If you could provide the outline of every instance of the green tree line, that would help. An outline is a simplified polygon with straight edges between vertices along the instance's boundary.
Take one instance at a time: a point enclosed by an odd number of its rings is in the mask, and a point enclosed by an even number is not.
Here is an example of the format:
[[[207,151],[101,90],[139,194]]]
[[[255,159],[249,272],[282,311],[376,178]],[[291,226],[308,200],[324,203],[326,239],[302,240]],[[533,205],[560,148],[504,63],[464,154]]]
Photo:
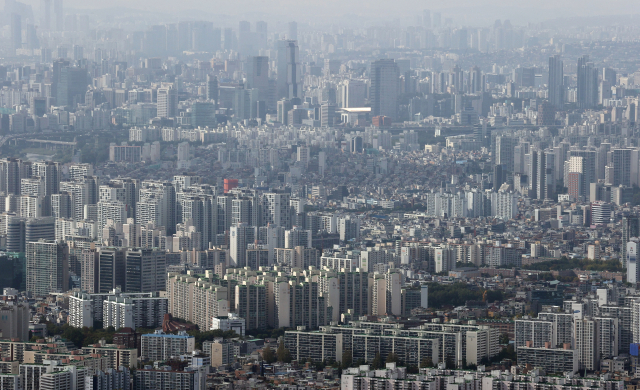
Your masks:
[[[485,290],[479,289],[475,289],[466,283],[458,282],[451,284],[429,283],[429,306],[435,308],[441,308],[444,306],[460,306],[464,305],[466,301],[482,301]],[[487,302],[501,301],[504,297],[503,291],[486,290],[487,294]]]

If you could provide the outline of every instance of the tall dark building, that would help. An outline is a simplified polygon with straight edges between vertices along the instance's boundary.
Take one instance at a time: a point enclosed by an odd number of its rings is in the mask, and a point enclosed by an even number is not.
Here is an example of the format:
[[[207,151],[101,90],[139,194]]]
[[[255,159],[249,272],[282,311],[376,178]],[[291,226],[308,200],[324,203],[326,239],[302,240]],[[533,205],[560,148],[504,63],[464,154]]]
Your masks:
[[[54,4],[55,26],[55,30],[59,32],[64,31],[64,23],[63,18],[64,20],[63,0],[54,0]]]
[[[535,87],[535,67],[519,67],[514,70],[514,79],[515,83],[521,87]]]
[[[549,103],[556,109],[560,109],[563,107],[564,99],[563,62],[561,59],[560,55],[554,55],[549,58],[549,69],[548,92]]]
[[[469,92],[473,94],[480,93],[484,91],[484,85],[482,72],[479,67],[475,66],[470,70],[470,85]]]
[[[528,173],[530,185],[530,198],[543,200],[551,197],[553,192],[549,178],[552,175],[553,167],[547,165],[547,153],[539,150],[531,150],[529,157],[530,164]]]
[[[288,32],[287,39],[292,40],[298,40],[297,23],[298,22],[293,21],[288,23]]]
[[[284,40],[278,41],[277,60],[277,99],[285,98],[287,99],[302,98],[302,69],[299,60],[299,50],[297,41],[293,40]]]
[[[83,68],[65,66],[60,68],[57,80],[56,93],[56,106],[67,106],[74,107],[79,103],[84,103],[84,101],[88,87],[88,75],[87,70]]]
[[[245,88],[250,89],[258,89],[258,101],[267,101],[269,97],[269,58],[265,56],[254,56],[247,59],[247,63],[248,67],[247,72],[247,80]]]
[[[216,76],[208,75],[206,77],[206,99],[209,100],[213,100],[215,103],[216,108],[218,105],[218,98],[219,100],[218,93],[218,81]]]
[[[122,248],[101,248],[99,255],[99,264],[98,268],[99,274],[98,278],[99,290],[100,293],[106,293],[117,287],[125,288],[126,278],[126,250]]]
[[[589,62],[589,55],[584,56],[579,58],[577,66],[577,100],[578,108],[583,109],[589,109],[594,107],[598,101],[598,71],[592,62]]]
[[[11,14],[11,40],[13,49],[18,49],[22,48],[22,18],[20,14]]]
[[[631,149],[613,149],[613,181],[612,183],[615,187],[620,185],[630,187],[631,185]]]
[[[503,169],[503,165],[497,164],[498,165],[494,165],[493,176],[493,185],[494,191],[496,191],[504,184],[505,180],[506,173]]]
[[[398,89],[399,68],[393,59],[381,59],[371,63],[370,79],[371,83],[369,98],[372,109],[372,116],[385,116],[390,117],[394,121],[397,117],[399,87]]]

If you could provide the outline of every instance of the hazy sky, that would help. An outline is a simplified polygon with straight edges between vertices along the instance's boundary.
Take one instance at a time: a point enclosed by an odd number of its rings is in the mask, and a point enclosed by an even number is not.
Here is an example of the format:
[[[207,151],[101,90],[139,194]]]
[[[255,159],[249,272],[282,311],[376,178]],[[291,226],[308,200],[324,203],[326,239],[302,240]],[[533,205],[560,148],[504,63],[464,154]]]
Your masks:
[[[444,0],[430,1],[406,0],[279,0],[275,1],[253,0],[214,1],[200,0],[112,0],[108,2],[97,0],[64,0],[66,7],[79,8],[101,8],[124,7],[136,9],[157,11],[173,15],[193,12],[186,11],[200,10],[213,15],[223,14],[236,16],[264,14],[278,18],[293,18],[307,22],[321,19],[324,23],[334,18],[340,18],[347,14],[359,15],[365,18],[380,20],[398,18],[413,18],[425,8],[442,11],[444,16],[453,16],[455,24],[462,23],[488,25],[495,19],[511,19],[518,23],[533,22],[563,17],[640,14],[640,6],[637,0],[537,0],[533,1],[477,0]],[[35,12],[39,10],[39,0],[22,0],[33,5]]]

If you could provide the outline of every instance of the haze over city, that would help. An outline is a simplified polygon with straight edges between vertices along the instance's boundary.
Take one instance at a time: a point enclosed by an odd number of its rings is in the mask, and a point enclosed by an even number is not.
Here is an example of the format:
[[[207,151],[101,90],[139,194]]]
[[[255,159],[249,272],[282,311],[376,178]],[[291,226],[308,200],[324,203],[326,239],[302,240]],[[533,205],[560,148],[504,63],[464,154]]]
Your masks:
[[[638,390],[640,375],[640,7],[632,0],[505,2],[490,0],[414,1],[186,1],[4,0],[0,14],[0,390],[248,390],[260,389],[405,390]]]

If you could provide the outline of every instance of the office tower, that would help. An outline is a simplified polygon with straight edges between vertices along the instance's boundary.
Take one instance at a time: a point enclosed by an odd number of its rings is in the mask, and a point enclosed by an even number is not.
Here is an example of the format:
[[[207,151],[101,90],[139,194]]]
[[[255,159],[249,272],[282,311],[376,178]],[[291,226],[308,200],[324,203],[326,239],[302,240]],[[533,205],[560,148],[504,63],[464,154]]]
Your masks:
[[[284,40],[278,41],[277,58],[277,98],[294,99],[302,99],[302,69],[299,60],[299,49],[296,40]]]
[[[83,58],[84,60],[84,51],[82,46],[77,45],[73,45],[72,49],[73,51],[73,57],[74,61],[81,61]]]
[[[431,28],[432,23],[431,16],[431,12],[432,11],[424,9],[422,15],[422,23],[423,27],[428,28],[426,29]]]
[[[261,284],[252,284],[245,281],[235,286],[235,313],[240,317],[245,319],[246,323],[246,330],[263,329],[267,329],[267,290],[265,285]]]
[[[286,229],[291,228],[291,209],[289,205],[290,201],[290,195],[282,193],[264,193],[262,200],[262,223],[265,225],[271,224],[282,227]]]
[[[103,247],[99,249],[98,258],[98,289],[97,293],[107,293],[117,287],[122,289],[126,284],[126,249],[121,248]]]
[[[44,240],[40,240],[36,242],[28,242],[26,245],[26,256],[27,264],[26,268],[27,282],[27,291],[37,296],[45,296],[52,292],[63,292],[68,290],[69,284],[68,262],[69,258],[68,248],[66,244],[62,242]]]
[[[30,107],[29,112],[31,115],[40,116],[44,116],[47,112],[47,98],[45,97],[32,97],[30,100]]]
[[[622,222],[622,238],[621,257],[625,262],[627,259],[627,245],[633,237],[640,237],[640,217],[633,215],[623,217]],[[626,269],[630,265],[626,264]],[[640,269],[637,270],[640,271]]]
[[[84,103],[89,83],[88,78],[88,73],[85,68],[65,66],[60,68],[57,77],[56,92],[57,90],[56,101],[57,106],[64,106],[75,107],[79,104]]]
[[[25,243],[34,242],[38,241],[42,239],[49,241],[55,240],[55,219],[52,217],[43,217],[41,218],[27,218],[25,222],[25,229],[24,231],[25,235],[24,237]]]
[[[591,223],[595,225],[602,225],[610,223],[611,219],[611,204],[603,201],[596,201],[591,203],[590,208],[591,206]]]
[[[563,62],[561,59],[560,55],[554,55],[549,58],[549,68],[548,91],[548,95],[549,103],[556,109],[562,109],[564,102],[564,84]]]
[[[364,106],[366,91],[366,84],[362,80],[348,79],[350,80],[345,80],[339,84],[339,94],[340,106],[343,108],[349,108],[362,107]]]
[[[613,179],[612,184],[615,186],[621,186],[631,187],[631,159],[632,149],[613,149]]]
[[[552,174],[553,168],[548,168],[548,159],[547,157],[549,154],[543,151],[532,150],[529,155],[529,167],[530,195],[532,198],[542,200],[549,198],[552,194],[553,190],[549,179],[552,178],[553,172]]]
[[[252,55],[256,52],[255,45],[255,35],[251,31],[251,27],[250,22],[246,21],[240,21],[238,31],[238,52],[241,54],[247,56]]]
[[[268,27],[267,22],[263,21],[257,21],[255,25],[256,35],[256,42],[258,50],[266,49],[267,47],[268,31]]]
[[[586,55],[579,58],[577,66],[577,100],[578,108],[583,109],[588,109],[592,108],[596,105],[598,98],[598,72],[593,63],[589,62],[589,56]]]
[[[596,173],[596,152],[588,150],[570,150],[568,155],[569,167],[569,172],[578,172],[582,174],[582,186],[578,194],[588,200],[590,184],[597,182]]]
[[[541,102],[543,103],[538,104],[537,123],[538,126],[551,126],[555,125],[555,110],[551,103],[545,101]]]
[[[124,291],[129,292],[152,292],[164,290],[166,287],[166,252],[156,249],[148,249],[132,248],[127,250],[126,255],[126,282]]]
[[[12,48],[17,50],[22,48],[22,18],[20,14],[11,14],[11,36]]]
[[[212,317],[226,316],[229,310],[229,305],[227,287],[211,284],[183,274],[170,273],[167,280],[168,312],[175,317],[184,319],[192,322],[203,328],[210,328]]]
[[[475,94],[484,92],[484,87],[482,71],[478,66],[474,66],[470,72],[470,93]]]
[[[605,67],[604,69],[603,67],[602,77],[603,81],[607,82],[609,86],[616,86],[617,84],[617,74],[615,70],[607,67]]]
[[[442,24],[441,21],[442,17],[440,12],[433,12],[432,15],[432,27],[435,28],[440,28]]]
[[[503,166],[503,172],[506,176],[507,171],[508,172],[514,173],[514,148],[519,143],[519,139],[501,135],[496,137],[495,150],[495,157],[494,164]]]
[[[36,26],[32,24],[27,24],[25,30],[26,36],[25,40],[26,48],[29,49],[36,49],[40,48],[40,44],[37,33]]]
[[[518,86],[523,87],[535,87],[535,67],[522,67],[518,66],[517,68],[513,70],[513,80]]]
[[[217,109],[218,103],[218,81],[216,76],[208,75],[206,77],[206,99],[214,101],[216,107]]]
[[[258,89],[258,100],[266,102],[269,98],[269,58],[265,56],[254,56],[247,59],[247,63],[248,67],[247,72],[247,79],[245,88],[250,89]]]
[[[320,120],[321,127],[333,127],[335,120],[336,106],[332,104],[322,104],[321,107],[321,122]]]
[[[199,127],[204,128],[208,127],[211,128],[215,128],[217,124],[215,113],[215,104],[211,101],[194,101],[191,107],[191,125],[195,128]]]
[[[257,237],[257,231],[255,226],[250,226],[244,223],[243,223],[230,227],[229,265],[231,268],[241,268],[246,266],[246,252],[248,244],[253,244]]]
[[[51,0],[42,0],[41,4],[41,8],[42,16],[43,17],[41,27],[46,31],[48,31],[52,29],[51,11]]]
[[[231,50],[236,50],[237,48],[237,39],[235,34],[231,28],[225,28],[223,31],[223,48],[228,51]]]
[[[54,1],[53,5],[54,7],[55,25],[55,30],[59,32],[60,32],[64,31],[63,18],[64,20],[63,4],[63,0],[52,0]]]
[[[288,113],[293,107],[291,101],[283,98],[277,102],[277,121],[282,124],[286,126],[288,123]]]
[[[370,73],[371,85],[369,93],[369,99],[372,109],[371,114],[374,116],[385,116],[395,120],[397,115],[398,97],[399,93],[398,88],[399,68],[393,59],[381,59],[371,63],[371,69]]]
[[[163,118],[173,118],[177,116],[178,102],[177,89],[171,87],[166,88],[159,88],[157,94],[157,113],[158,117]]]
[[[292,21],[288,23],[288,30],[287,39],[290,40],[298,40],[297,23],[298,22]]]

